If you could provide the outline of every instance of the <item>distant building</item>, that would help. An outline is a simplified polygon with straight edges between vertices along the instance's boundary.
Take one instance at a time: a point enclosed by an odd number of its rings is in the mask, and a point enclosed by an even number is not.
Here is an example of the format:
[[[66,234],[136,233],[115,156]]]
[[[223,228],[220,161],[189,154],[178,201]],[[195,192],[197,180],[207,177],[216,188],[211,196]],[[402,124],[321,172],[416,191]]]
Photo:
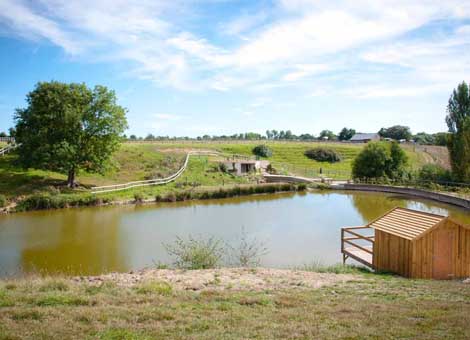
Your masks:
[[[367,143],[371,141],[379,141],[380,139],[380,137],[378,133],[356,133],[350,140],[350,142],[357,143]]]
[[[265,160],[234,160],[232,161],[227,161],[221,162],[227,167],[227,171],[235,173],[237,175],[241,175],[245,174],[259,170],[266,170],[270,162]]]

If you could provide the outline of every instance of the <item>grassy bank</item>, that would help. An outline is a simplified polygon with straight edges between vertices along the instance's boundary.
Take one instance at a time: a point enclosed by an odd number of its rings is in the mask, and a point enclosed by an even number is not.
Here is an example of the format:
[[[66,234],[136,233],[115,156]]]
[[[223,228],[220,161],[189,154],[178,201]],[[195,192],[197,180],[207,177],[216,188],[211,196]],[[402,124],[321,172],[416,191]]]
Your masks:
[[[195,187],[186,188],[183,186],[172,191],[166,192],[162,190],[157,192],[155,196],[149,196],[156,191],[149,187],[143,191],[135,192],[133,198],[129,203],[156,202],[174,202],[192,200],[217,199],[258,194],[272,193],[294,191],[304,191],[308,187],[304,184],[274,183],[273,184],[245,185],[236,185],[200,187],[194,188]],[[101,195],[85,194],[78,195],[66,194],[39,193],[31,195],[19,201],[13,211],[18,212],[38,210],[59,209],[64,208],[86,206],[97,206],[111,204],[114,202],[126,203],[114,194]],[[153,187],[157,190],[162,188],[157,187]]]
[[[181,165],[187,151],[194,149],[214,150],[229,154],[237,154],[252,156],[252,148],[261,142],[222,143],[207,142],[179,143],[124,143],[112,159],[112,165],[104,175],[80,173],[77,180],[82,186],[74,191],[64,187],[66,176],[55,172],[33,169],[22,169],[16,165],[16,155],[13,153],[0,158],[0,195],[4,195],[11,200],[34,194],[71,195],[77,200],[82,199],[87,199],[89,187],[122,183],[133,181],[164,177],[175,172]],[[266,142],[273,151],[273,156],[269,159],[279,171],[287,171],[304,175],[312,174],[321,168],[325,171],[337,171],[340,177],[347,176],[350,171],[352,161],[364,146],[363,144],[325,143],[289,142]],[[191,158],[187,169],[177,181],[163,186],[147,187],[98,196],[104,200],[120,200],[131,199],[137,194],[147,198],[163,195],[181,189],[215,187],[223,187],[227,185],[235,185],[252,184],[257,182],[256,176],[250,176],[238,177],[221,171],[218,167],[217,158],[202,156]],[[334,164],[317,162],[306,157],[304,153],[307,149],[323,145],[334,149],[342,156],[342,161]],[[423,152],[408,148],[407,152],[411,161],[410,166],[416,168],[433,159],[423,156]],[[335,173],[327,175],[335,178]]]
[[[221,274],[216,271],[203,274],[208,281],[203,290],[183,289],[168,281],[146,281],[123,286],[112,281],[100,282],[76,282],[69,279],[47,278],[0,281],[0,339],[191,339],[397,339],[470,339],[470,285],[457,282],[411,280],[385,275],[355,274],[346,282],[335,280],[333,274],[325,274],[318,280],[329,280],[320,288],[298,285],[280,289],[237,289],[227,286],[220,288]],[[252,269],[250,275],[256,278],[258,269]]]

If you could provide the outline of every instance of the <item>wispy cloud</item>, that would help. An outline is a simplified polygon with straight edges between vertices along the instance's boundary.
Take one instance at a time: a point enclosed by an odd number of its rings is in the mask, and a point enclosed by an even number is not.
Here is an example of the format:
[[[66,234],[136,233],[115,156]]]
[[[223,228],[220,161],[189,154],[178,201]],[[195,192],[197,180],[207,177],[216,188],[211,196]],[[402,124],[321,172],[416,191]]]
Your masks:
[[[280,87],[302,87],[306,93],[323,93],[319,87],[348,86],[348,78],[339,82],[337,76],[340,71],[343,77],[354,77],[358,88],[369,89],[368,93],[359,94],[360,98],[408,94],[405,89],[393,91],[381,90],[381,83],[370,83],[370,64],[383,64],[382,76],[393,75],[392,86],[398,88],[404,83],[410,87],[409,95],[422,92],[410,90],[414,88],[437,88],[455,81],[457,75],[469,70],[468,56],[462,51],[469,48],[470,26],[461,24],[462,19],[470,19],[470,3],[454,0],[424,0],[419,2],[400,0],[369,1],[363,0],[279,0],[269,8],[258,8],[228,20],[222,17],[216,25],[202,15],[195,24],[190,17],[186,22],[177,19],[186,7],[189,13],[192,7],[203,5],[197,1],[137,0],[133,1],[117,0],[68,0],[43,0],[36,2],[21,0],[0,0],[0,25],[10,33],[35,41],[43,39],[64,49],[66,53],[92,61],[124,61],[132,66],[128,74],[154,82],[160,86],[172,87],[181,90],[214,90],[227,92],[236,89],[268,92]],[[440,21],[455,20],[455,29],[446,35],[446,39],[433,38],[433,33],[419,34],[410,39],[406,34]],[[304,83],[319,75],[324,78],[307,89]],[[243,35],[243,40],[223,40],[226,35]],[[399,77],[395,76],[393,67],[400,67]],[[348,91],[338,91],[348,96]]]

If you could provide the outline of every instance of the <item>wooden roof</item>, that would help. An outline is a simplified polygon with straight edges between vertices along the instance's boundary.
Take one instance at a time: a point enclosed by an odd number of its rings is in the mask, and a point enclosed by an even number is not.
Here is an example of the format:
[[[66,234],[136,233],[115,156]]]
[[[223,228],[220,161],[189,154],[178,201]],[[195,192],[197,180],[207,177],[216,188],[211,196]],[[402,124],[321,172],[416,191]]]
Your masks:
[[[386,232],[393,235],[409,240],[413,240],[419,237],[424,233],[446,219],[448,217],[439,215],[397,207],[392,210],[381,217],[368,224],[369,227]]]

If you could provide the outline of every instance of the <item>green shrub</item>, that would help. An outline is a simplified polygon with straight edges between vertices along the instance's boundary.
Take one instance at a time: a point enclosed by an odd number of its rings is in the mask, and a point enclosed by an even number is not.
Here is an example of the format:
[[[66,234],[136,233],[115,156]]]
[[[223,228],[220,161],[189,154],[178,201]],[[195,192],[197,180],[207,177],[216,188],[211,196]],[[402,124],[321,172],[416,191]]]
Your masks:
[[[221,172],[226,173],[228,170],[227,165],[224,163],[219,163],[219,166],[218,167]]]
[[[307,189],[307,185],[305,183],[301,183],[297,185],[297,191],[303,191]]]
[[[445,169],[442,167],[438,165],[434,164],[426,164],[419,170],[418,175],[419,180],[426,181],[436,182],[443,181],[451,181],[452,177],[450,171]]]
[[[144,197],[142,193],[135,193],[134,196],[134,202],[137,203],[142,203],[144,199]]]
[[[177,268],[184,269],[209,269],[217,267],[219,264],[224,252],[223,246],[223,242],[219,239],[212,237],[206,239],[189,236],[187,239],[183,239],[177,236],[175,242],[172,244],[163,244],[168,254],[175,258],[174,264]]]
[[[273,153],[271,149],[268,146],[264,145],[259,145],[255,147],[254,147],[252,151],[256,156],[269,158],[270,157],[271,157]]]
[[[317,161],[333,163],[341,161],[341,157],[339,153],[333,149],[321,147],[317,147],[312,149],[306,150],[304,154],[309,158]]]
[[[7,204],[7,200],[5,196],[4,195],[0,195],[0,208],[2,208],[6,206]]]
[[[70,207],[85,206],[96,206],[100,205],[104,203],[109,203],[111,199],[109,198],[101,198],[94,195],[75,196],[69,195],[53,195],[47,194],[41,193],[43,194],[34,194],[26,198],[19,202],[16,208],[17,211],[45,210],[48,209],[57,209]]]
[[[168,202],[176,202],[176,197],[175,193],[171,192],[169,193],[165,196],[165,201]]]
[[[231,264],[237,267],[255,267],[259,266],[261,257],[268,253],[268,248],[266,247],[266,243],[255,238],[250,238],[246,231],[244,227],[242,227],[241,234],[238,241],[235,245],[227,245],[228,249],[227,250],[230,256]]]
[[[385,178],[398,179],[403,177],[405,173],[405,166],[407,162],[407,157],[402,148],[395,142],[388,144],[377,142],[371,142],[358,154],[353,163],[352,172],[353,178],[365,179],[376,178]]]

